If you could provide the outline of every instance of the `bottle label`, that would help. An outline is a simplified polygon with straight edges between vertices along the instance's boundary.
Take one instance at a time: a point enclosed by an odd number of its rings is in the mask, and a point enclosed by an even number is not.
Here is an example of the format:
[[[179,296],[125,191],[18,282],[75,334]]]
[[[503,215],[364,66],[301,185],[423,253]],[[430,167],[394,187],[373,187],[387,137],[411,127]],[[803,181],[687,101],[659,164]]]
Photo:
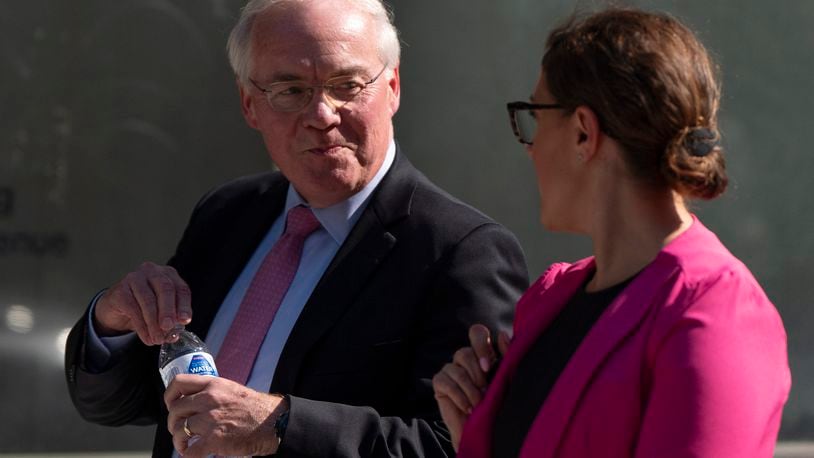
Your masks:
[[[165,386],[168,386],[174,377],[179,374],[190,374],[212,376],[218,377],[218,375],[214,361],[210,354],[203,352],[193,352],[179,357],[170,362],[164,367],[159,370]]]

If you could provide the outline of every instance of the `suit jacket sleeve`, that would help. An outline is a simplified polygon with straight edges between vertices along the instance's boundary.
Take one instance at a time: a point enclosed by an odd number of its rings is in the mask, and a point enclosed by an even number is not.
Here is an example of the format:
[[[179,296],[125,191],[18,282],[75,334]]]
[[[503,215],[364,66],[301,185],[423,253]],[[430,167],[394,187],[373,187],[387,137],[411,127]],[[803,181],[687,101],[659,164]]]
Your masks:
[[[468,327],[474,323],[486,323],[493,331],[510,329],[515,301],[528,283],[523,254],[515,238],[501,225],[487,223],[474,228],[431,267],[434,277],[422,311],[423,317],[415,331],[416,347],[409,352],[409,358],[399,363],[408,366],[411,375],[409,388],[401,401],[402,409],[398,416],[382,416],[371,408],[309,400],[292,396],[289,423],[280,452],[281,456],[455,456],[447,431],[440,419],[431,384],[431,377],[450,359],[455,350],[466,345]],[[382,379],[379,383],[388,384],[397,381]]]
[[[86,354],[88,313],[86,312],[79,320],[70,333],[66,344],[65,363],[69,394],[80,415],[87,421],[109,426],[120,426],[126,424],[146,425],[156,423],[160,407],[156,401],[160,396],[156,382],[161,383],[157,376],[157,354],[139,342],[129,346],[120,353],[111,356],[112,364],[103,371],[97,372],[90,370],[85,363]]]
[[[144,425],[154,424],[162,420],[162,413],[165,409],[162,398],[164,388],[158,372],[158,347],[147,347],[140,340],[117,353],[111,355],[109,366],[100,371],[91,370],[86,363],[88,337],[89,307],[72,329],[66,342],[65,367],[69,394],[74,405],[81,416],[88,421],[108,426],[119,426],[127,424]],[[188,233],[184,234],[173,259],[191,257],[191,253],[186,253]],[[209,195],[202,198],[193,212],[192,219],[194,221],[199,210]],[[175,265],[172,259],[168,264]]]

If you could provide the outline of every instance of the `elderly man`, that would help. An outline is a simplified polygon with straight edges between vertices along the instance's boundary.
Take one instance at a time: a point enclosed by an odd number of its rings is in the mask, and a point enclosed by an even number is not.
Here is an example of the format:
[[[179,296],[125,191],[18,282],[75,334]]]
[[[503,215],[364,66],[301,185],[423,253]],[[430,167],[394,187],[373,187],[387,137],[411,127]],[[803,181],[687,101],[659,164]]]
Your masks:
[[[514,237],[501,226],[440,190],[412,167],[393,140],[392,118],[400,105],[399,46],[396,32],[380,0],[251,0],[229,40],[230,60],[237,76],[244,118],[261,135],[279,171],[238,179],[207,194],[198,205],[168,267],[147,263],[98,295],[70,335],[65,358],[70,395],[81,414],[88,420],[108,425],[158,423],[153,456],[171,456],[174,448],[185,456],[226,455],[337,456],[448,456],[454,454],[433,398],[431,379],[456,348],[466,344],[469,324],[483,322],[498,330],[509,325],[515,301],[528,282],[522,253]],[[180,323],[205,339],[215,355],[221,378],[179,374],[165,391],[156,369],[158,348],[169,330]]]

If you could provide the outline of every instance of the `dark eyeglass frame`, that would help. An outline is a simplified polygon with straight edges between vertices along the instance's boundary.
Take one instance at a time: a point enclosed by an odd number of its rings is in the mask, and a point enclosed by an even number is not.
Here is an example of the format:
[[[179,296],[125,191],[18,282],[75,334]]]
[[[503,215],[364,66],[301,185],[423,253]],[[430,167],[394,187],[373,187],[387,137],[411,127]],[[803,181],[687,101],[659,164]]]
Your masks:
[[[263,93],[270,108],[275,111],[280,112],[293,112],[300,111],[311,103],[318,88],[326,89],[328,98],[332,105],[338,108],[350,102],[356,98],[382,75],[387,68],[388,64],[385,64],[379,72],[374,77],[367,81],[362,83],[359,91],[348,100],[344,100],[338,99],[333,96],[333,90],[338,84],[331,84],[332,80],[342,79],[346,77],[342,76],[329,79],[325,83],[313,85],[304,85],[310,91],[310,95],[304,103],[300,106],[295,108],[282,110],[274,107],[271,100],[271,93],[275,85],[288,84],[293,83],[289,81],[283,81],[270,84],[267,88],[262,88],[253,78],[248,79],[257,89]]]
[[[530,146],[534,143],[523,140],[517,121],[517,113],[520,111],[529,111],[547,109],[563,109],[564,106],[557,104],[540,104],[521,101],[517,101],[513,102],[507,103],[507,108],[513,132],[519,142],[524,145]]]

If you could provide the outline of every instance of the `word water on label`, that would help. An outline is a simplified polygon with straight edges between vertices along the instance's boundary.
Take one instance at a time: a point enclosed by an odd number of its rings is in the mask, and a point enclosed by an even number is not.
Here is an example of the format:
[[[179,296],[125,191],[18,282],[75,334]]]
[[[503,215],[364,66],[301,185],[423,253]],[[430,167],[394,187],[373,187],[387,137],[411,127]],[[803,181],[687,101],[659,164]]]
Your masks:
[[[199,375],[218,376],[217,372],[212,365],[203,355],[198,354],[193,356],[188,368],[188,373],[191,374]]]
[[[191,374],[209,376],[218,376],[217,370],[211,355],[203,352],[196,352],[183,355],[173,360],[159,370],[161,377],[166,387],[177,374]]]

